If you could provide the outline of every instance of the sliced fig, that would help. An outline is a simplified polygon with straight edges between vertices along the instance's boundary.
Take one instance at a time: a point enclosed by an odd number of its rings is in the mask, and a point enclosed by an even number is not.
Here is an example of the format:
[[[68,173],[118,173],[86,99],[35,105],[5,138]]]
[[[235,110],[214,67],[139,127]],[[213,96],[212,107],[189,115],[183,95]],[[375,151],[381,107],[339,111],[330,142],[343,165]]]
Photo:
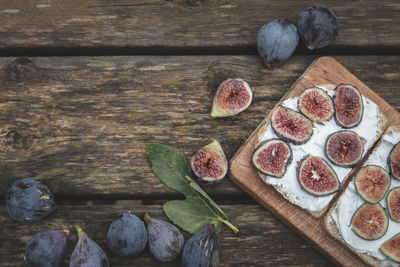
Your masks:
[[[346,131],[342,131],[336,132],[328,136],[327,140],[325,144],[325,154],[330,161],[334,164],[338,166],[347,167],[352,167],[356,165],[361,159],[364,151],[364,146],[362,141],[359,135],[352,131]]]
[[[272,128],[276,134],[282,139],[289,142],[296,144],[302,144],[307,142],[311,137],[313,133],[313,126],[312,121],[307,118],[303,115],[291,109],[282,106],[278,106],[272,115],[271,120],[271,124]]]
[[[389,155],[388,161],[391,175],[395,178],[395,179],[400,180],[400,143],[399,143],[394,146]]]
[[[224,117],[233,116],[243,111],[248,108],[251,103],[253,95],[250,87],[248,83],[241,79],[227,79],[220,84],[215,94],[213,99],[213,103],[211,113],[211,117]]]
[[[397,234],[387,241],[380,246],[379,250],[386,256],[396,262],[399,262],[400,264],[400,233],[398,234]]]
[[[365,203],[356,211],[352,218],[351,223],[351,229],[360,237],[366,240],[374,240],[378,239],[383,236],[386,232],[388,227],[388,218],[382,206],[378,203],[373,204],[369,203]]]
[[[292,157],[292,153],[291,149],[289,145],[283,141],[279,139],[271,139],[261,143],[254,151],[252,157],[251,161],[258,170],[264,174],[275,177],[280,178],[285,174],[287,165],[291,163]]]
[[[302,160],[298,166],[297,173],[297,177],[299,182],[303,189],[310,193],[316,196],[320,196],[327,195],[331,194],[339,190],[340,184],[338,177],[336,173],[330,165],[323,159],[319,157],[311,155],[309,155]]]
[[[358,125],[362,119],[364,106],[363,106],[362,95],[357,88],[351,85],[339,85],[335,90],[334,104],[335,110],[335,118],[337,123],[341,126],[345,128],[350,128],[354,127]]]
[[[312,87],[305,90],[300,96],[298,102],[298,108],[302,114],[303,114],[311,120],[320,123],[330,120],[334,114],[334,108],[333,103],[331,98],[325,91],[321,89],[316,87]]]
[[[194,174],[202,184],[206,185],[210,185],[219,182],[226,176],[228,169],[228,163],[223,150],[220,144],[217,140],[213,140],[209,145],[204,146],[195,152],[191,157],[189,161],[189,168],[190,172]]]
[[[387,206],[388,212],[390,216],[392,219],[393,220],[397,222],[400,222],[400,187],[395,187],[397,188],[394,188],[388,193],[387,198]]]
[[[390,184],[390,176],[382,167],[374,165],[368,165],[361,168],[357,173],[354,180],[356,190],[362,198],[366,201],[370,203],[377,203],[382,200],[389,188]]]

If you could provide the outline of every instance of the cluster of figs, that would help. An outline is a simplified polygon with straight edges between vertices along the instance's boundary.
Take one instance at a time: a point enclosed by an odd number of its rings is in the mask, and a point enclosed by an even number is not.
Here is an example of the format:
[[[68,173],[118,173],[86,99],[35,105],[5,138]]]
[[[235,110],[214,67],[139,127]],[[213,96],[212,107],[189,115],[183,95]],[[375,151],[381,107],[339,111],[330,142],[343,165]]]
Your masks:
[[[357,126],[363,118],[363,102],[361,94],[356,87],[346,84],[335,87],[335,96],[333,100],[324,89],[316,87],[309,88],[303,91],[298,100],[298,111],[279,105],[273,112],[271,116],[271,126],[278,138],[267,140],[258,145],[254,151],[250,162],[262,173],[269,176],[280,178],[284,176],[287,166],[292,162],[292,151],[289,143],[300,145],[309,141],[313,133],[313,123],[323,123],[334,118],[336,122],[343,130],[335,132],[328,136],[324,146],[324,153],[332,164],[342,167],[353,167],[361,160],[364,150],[364,143],[358,134],[348,129]],[[297,166],[297,177],[302,188],[312,195],[321,196],[334,193],[342,187],[335,171],[325,159],[309,154],[302,159]]]
[[[144,217],[145,225],[137,216],[130,212],[123,212],[110,224],[106,237],[108,249],[118,256],[135,256],[142,252],[147,245],[153,256],[161,262],[170,262],[181,254],[183,266],[218,266],[220,260],[221,246],[214,224],[207,224],[199,231],[189,238],[185,244],[181,231],[171,223],[151,217],[147,212]],[[53,195],[49,190],[47,186],[36,180],[29,178],[16,180],[7,191],[6,202],[6,210],[9,216],[14,220],[21,223],[25,223],[39,221],[54,212],[57,208]],[[48,267],[54,267],[59,265],[64,255],[67,241],[67,235],[71,232],[68,230],[51,230],[35,234],[27,244],[24,257],[25,261],[33,266]],[[78,241],[70,257],[69,266],[74,267],[88,266],[93,267],[107,267],[111,264],[104,250],[83,231],[81,227],[77,227]]]
[[[308,49],[313,49],[322,48],[328,45],[334,41],[338,34],[338,24],[337,19],[332,10],[322,6],[310,6],[300,14],[297,22],[297,26],[287,19],[275,19],[264,25],[259,29],[257,40],[257,45],[260,56],[267,67],[272,68],[278,65],[290,57],[295,50],[301,38]]]

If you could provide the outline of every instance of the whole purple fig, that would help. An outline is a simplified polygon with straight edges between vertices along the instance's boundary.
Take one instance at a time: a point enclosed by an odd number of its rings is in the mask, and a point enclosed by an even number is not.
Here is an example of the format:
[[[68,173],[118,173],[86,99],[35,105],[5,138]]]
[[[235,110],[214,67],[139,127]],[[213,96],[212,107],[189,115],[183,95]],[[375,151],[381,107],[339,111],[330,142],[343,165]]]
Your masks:
[[[182,250],[184,243],[184,239],[182,233],[173,225],[167,222],[150,217],[147,212],[144,217],[145,221],[147,225],[148,236],[149,240],[148,240],[150,252],[159,260],[162,262],[168,262],[173,260],[179,255]]]
[[[207,224],[198,232],[191,237],[186,243],[183,250],[182,257],[183,266],[188,267],[215,267],[219,265],[220,261],[221,248],[219,239],[217,233],[216,233],[214,224]]]
[[[24,258],[26,262],[35,266],[46,267],[54,267],[58,266],[65,252],[67,235],[69,234],[69,230],[51,230],[44,232],[40,233],[31,238],[27,245],[25,252]]]
[[[77,227],[77,231],[79,236],[79,239],[74,249],[70,259],[69,267],[109,267],[109,262],[107,256],[104,251],[100,247],[100,246],[87,236],[87,234],[79,227]]]

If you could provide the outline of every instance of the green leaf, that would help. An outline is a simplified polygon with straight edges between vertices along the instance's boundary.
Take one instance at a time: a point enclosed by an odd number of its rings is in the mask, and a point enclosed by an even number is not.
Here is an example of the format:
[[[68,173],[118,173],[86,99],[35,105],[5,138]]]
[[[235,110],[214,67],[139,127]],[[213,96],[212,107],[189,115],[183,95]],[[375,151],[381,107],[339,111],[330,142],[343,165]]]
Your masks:
[[[219,207],[201,188],[189,175],[187,162],[184,156],[178,151],[168,146],[156,143],[152,143],[147,146],[148,155],[151,162],[153,171],[157,176],[166,186],[179,192],[186,196],[186,200],[175,200],[167,202],[164,206],[164,210],[169,218],[176,224],[185,230],[191,233],[195,233],[208,223],[214,223],[218,233],[221,229],[221,223],[225,223],[235,232],[239,231],[236,227],[229,222],[226,214]]]

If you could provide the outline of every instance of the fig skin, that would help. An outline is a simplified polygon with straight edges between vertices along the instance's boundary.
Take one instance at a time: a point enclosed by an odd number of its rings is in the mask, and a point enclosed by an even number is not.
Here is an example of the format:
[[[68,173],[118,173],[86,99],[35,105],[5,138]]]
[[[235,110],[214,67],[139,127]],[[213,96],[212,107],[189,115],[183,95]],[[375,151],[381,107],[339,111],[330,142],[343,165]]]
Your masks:
[[[195,177],[198,182],[203,185],[207,186],[214,185],[222,181],[225,177],[228,171],[228,162],[226,158],[225,154],[221,145],[217,140],[213,140],[212,142],[207,145],[202,147],[195,152],[190,158],[188,164],[188,169],[190,174]]]
[[[135,256],[142,252],[147,244],[148,236],[146,228],[143,222],[135,215],[130,212],[124,212],[119,214],[115,220],[111,224],[107,233],[107,244],[109,249],[115,254],[119,256]]]
[[[396,234],[396,235],[392,237],[387,241],[380,246],[379,250],[386,256],[396,262],[400,263],[400,234]]]
[[[363,167],[359,170],[354,178],[354,184],[356,189],[359,194],[366,202],[371,203],[377,203],[381,201],[384,197],[390,186],[390,180],[391,180],[389,175],[382,167],[375,165],[368,165]],[[360,180],[358,179],[361,179],[360,175],[369,170],[369,174],[374,174],[370,172],[375,172],[376,175],[376,171],[381,172],[381,174],[385,177],[375,177],[375,179],[381,178],[385,179],[383,181],[381,180],[370,180],[372,179],[369,175],[369,183],[371,186],[375,188],[375,186],[379,181],[384,187],[383,191],[382,189],[379,196],[378,194],[375,199],[368,195],[369,192],[363,192],[362,187],[361,189]],[[374,193],[375,189],[371,189],[373,194]]]
[[[262,142],[257,146],[253,152],[250,160],[252,164],[257,170],[266,175],[278,178],[282,178],[286,172],[287,166],[292,162],[293,156],[292,150],[290,146],[286,143],[283,141],[279,139],[274,138],[272,139],[266,140]],[[266,144],[270,143],[271,142],[276,142],[274,141],[279,141],[287,147],[289,151],[289,156],[286,161],[286,164],[283,165],[284,170],[281,175],[276,175],[272,173],[267,172],[261,168],[259,168],[255,162],[256,159],[255,158],[257,151]]]
[[[10,218],[21,223],[26,223],[39,221],[54,212],[57,208],[53,194],[49,190],[46,185],[45,185],[40,182],[30,178],[26,178],[15,181],[7,191],[6,202],[6,210]]]
[[[183,248],[184,242],[184,238],[182,234],[179,229],[170,223],[150,217],[147,212],[144,217],[145,221],[147,225],[148,237],[148,243],[150,251],[153,255],[157,259],[162,262],[169,262],[175,259],[181,252]]]
[[[399,156],[399,161],[393,162],[392,163],[391,157],[392,159],[392,154],[400,153],[400,142],[393,147],[389,154],[389,156],[387,162],[389,166],[389,171],[392,177],[398,180],[400,180],[400,155]],[[398,166],[399,170],[399,171],[393,170],[393,165],[394,165]],[[394,157],[397,155],[393,155]]]
[[[323,158],[315,156],[314,156],[310,154],[303,158],[297,166],[296,171],[297,179],[299,183],[303,190],[304,190],[310,194],[317,197],[333,194],[339,191],[343,188],[334,169],[330,166],[328,162],[326,162]],[[307,188],[301,181],[300,176],[301,168],[305,161],[310,159],[313,158],[317,158],[323,162],[329,169],[331,173],[334,177],[337,184],[334,188],[321,193],[314,192],[311,188]]]
[[[330,162],[337,166],[344,167],[352,168],[356,166],[362,158],[362,156],[364,152],[364,145],[360,137],[355,132],[346,130],[342,130],[344,131],[340,131],[330,134],[327,138],[327,140],[324,147],[324,153],[326,157],[330,160]],[[355,163],[350,162],[350,163],[341,164],[337,162],[332,158],[330,153],[328,153],[328,147],[327,149],[328,141],[329,139],[335,135],[339,134],[342,133],[351,133],[356,135],[361,145],[361,147],[360,156],[359,156],[357,161],[352,161]]]
[[[281,139],[285,141],[296,145],[300,145],[306,143],[312,136],[313,132],[313,128],[314,126],[311,120],[310,120],[302,114],[291,109],[282,106],[278,106],[273,113],[271,117],[271,126],[275,134]],[[287,116],[297,117],[297,119],[301,120],[304,124],[303,126],[308,129],[306,133],[303,134],[305,134],[304,139],[297,138],[291,134],[290,133],[286,133],[286,137],[284,131],[282,134],[275,124],[275,116],[279,111],[285,112],[290,115]],[[297,129],[296,133],[297,133],[301,130],[305,130],[303,129]],[[287,122],[287,118],[284,118],[285,122]]]
[[[265,65],[270,69],[274,68],[288,59],[294,52],[297,46],[299,41],[299,37],[297,27],[292,23],[289,20],[280,18],[271,21],[264,25],[259,29],[257,39],[257,43],[258,51]]]
[[[52,230],[43,232],[33,236],[27,244],[24,257],[25,261],[30,264],[34,266],[45,267],[55,267],[59,265],[63,257],[65,251],[67,235],[69,234],[69,230]]]
[[[338,24],[336,16],[333,11],[325,7],[321,6],[310,6],[300,14],[297,22],[299,33],[303,41],[307,48],[311,50],[325,47],[332,43],[336,38],[338,34]]]
[[[298,100],[298,108],[301,113],[309,119],[313,121],[318,123],[322,123],[326,121],[328,121],[334,116],[335,112],[332,98],[327,94],[327,92],[320,88],[316,87],[311,87],[303,91]],[[327,115],[321,118],[310,113],[313,113],[311,112],[304,107],[305,96],[310,93],[314,92],[314,94],[319,94],[319,96],[325,100],[326,104],[329,106],[330,110]],[[322,100],[315,105],[321,105]]]
[[[109,261],[105,253],[98,244],[88,237],[88,235],[79,227],[77,227],[77,230],[79,237],[78,241],[74,249],[70,259],[69,267],[109,267]]]
[[[363,99],[362,95],[356,87],[351,85],[345,84],[341,84],[335,88],[335,94],[333,99],[335,111],[335,116],[334,116],[336,124],[346,129],[354,128],[355,127],[359,125],[363,118],[364,108]],[[359,115],[359,119],[354,123],[348,125],[341,122],[339,118],[338,117],[338,113],[340,109],[340,108],[337,107],[338,101],[339,101],[337,96],[338,92],[341,88],[345,88],[348,87],[352,89],[357,95],[359,102],[360,108]]]
[[[390,217],[393,221],[400,222],[400,187],[396,187],[389,191],[386,199],[387,207],[388,212]],[[393,213],[396,212],[397,214],[397,216]],[[391,199],[394,198],[396,199]],[[392,210],[395,209],[394,211]]]
[[[186,243],[183,250],[182,257],[182,262],[184,267],[216,267],[220,264],[221,247],[219,239],[213,224],[207,224],[198,232],[191,237]]]
[[[351,221],[351,228],[356,235],[363,239],[368,240],[376,240],[382,237],[386,233],[388,228],[389,220],[385,212],[383,207],[378,203],[373,204],[369,203],[365,203],[360,207],[359,207],[355,213],[353,215]],[[357,217],[359,214],[359,212],[364,212],[365,215],[365,209],[374,209],[378,212],[380,212],[384,220],[384,224],[382,228],[382,231],[375,236],[371,236],[369,237],[361,232],[357,227],[355,224],[356,222]],[[364,225],[370,226],[370,223]],[[369,221],[372,218],[368,218]]]
[[[253,95],[252,91],[248,83],[242,79],[238,78],[233,79],[228,79],[222,82],[219,86],[213,97],[213,101],[211,113],[211,117],[215,118],[224,117],[228,117],[236,115],[242,112],[247,109],[250,105],[252,101]]]

